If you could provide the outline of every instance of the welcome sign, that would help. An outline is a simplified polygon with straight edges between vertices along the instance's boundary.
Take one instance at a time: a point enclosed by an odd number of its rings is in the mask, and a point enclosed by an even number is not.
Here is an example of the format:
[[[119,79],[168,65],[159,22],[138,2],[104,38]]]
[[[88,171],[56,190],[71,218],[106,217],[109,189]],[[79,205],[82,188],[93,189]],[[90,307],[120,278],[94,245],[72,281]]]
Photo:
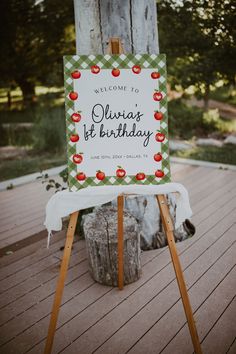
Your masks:
[[[162,184],[170,181],[168,142],[168,130],[166,76],[166,66],[165,55],[142,55],[123,54],[119,55],[84,55],[64,56],[66,118],[67,126],[69,189],[75,191],[89,186],[144,184]]]

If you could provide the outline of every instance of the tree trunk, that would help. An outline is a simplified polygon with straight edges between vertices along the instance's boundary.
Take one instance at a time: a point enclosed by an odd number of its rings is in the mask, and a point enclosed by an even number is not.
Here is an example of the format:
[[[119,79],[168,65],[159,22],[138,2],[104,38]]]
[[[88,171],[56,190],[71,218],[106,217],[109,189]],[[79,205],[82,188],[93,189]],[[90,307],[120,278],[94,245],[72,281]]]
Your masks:
[[[31,82],[27,80],[23,79],[22,80],[18,80],[20,81],[18,82],[21,90],[22,91],[23,99],[24,104],[27,105],[31,104],[35,102],[35,85]]]
[[[203,96],[204,104],[204,111],[207,111],[209,107],[209,99],[210,89],[210,85],[208,84],[206,84],[204,98]]]
[[[11,109],[11,102],[12,104],[11,95],[11,91],[10,88],[7,92],[7,103],[8,109]]]
[[[144,1],[136,0],[74,0],[76,37],[76,44],[77,54],[104,54],[110,37],[120,37],[124,48],[125,52],[130,53],[159,53],[157,26],[156,4],[155,0],[148,0]]]
[[[76,37],[76,44],[77,54],[104,54],[107,48],[108,41],[110,37],[120,37],[122,42],[123,47],[126,53],[150,53],[159,54],[156,1],[152,0],[141,1],[137,0],[74,0]],[[160,216],[155,197],[149,196],[145,197],[136,197],[132,202],[126,203],[126,207],[137,217],[142,228],[141,231],[142,239],[146,249],[152,249],[157,234],[161,229],[161,225]],[[186,238],[186,234],[184,234],[182,239]]]
[[[83,225],[89,264],[90,272],[94,280],[100,283],[111,286],[117,286],[118,273],[117,254],[117,208],[106,206],[94,209],[93,213],[85,215],[83,218]],[[124,226],[124,284],[128,284],[138,280],[141,274],[140,243],[139,226],[135,218],[126,211],[124,210],[123,218]]]

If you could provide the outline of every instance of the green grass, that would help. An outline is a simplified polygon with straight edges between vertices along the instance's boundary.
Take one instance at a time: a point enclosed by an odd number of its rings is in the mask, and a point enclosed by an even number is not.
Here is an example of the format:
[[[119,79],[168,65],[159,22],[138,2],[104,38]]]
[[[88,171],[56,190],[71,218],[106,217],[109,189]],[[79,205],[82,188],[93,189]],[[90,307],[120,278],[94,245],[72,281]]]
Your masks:
[[[50,87],[40,86],[36,86],[35,91],[37,97],[42,96],[59,95],[63,94],[64,90],[64,88],[62,87]],[[23,100],[22,93],[19,87],[18,87],[13,90],[11,90],[11,98],[13,105],[16,101],[18,103]],[[6,104],[7,102],[7,89],[3,88],[0,88],[0,104]]]
[[[56,155],[52,155],[44,154],[45,155],[28,156],[21,159],[14,160],[0,161],[0,182],[5,180],[19,177],[28,174],[42,171],[46,169],[62,165],[66,163],[66,158],[65,154]]]
[[[192,107],[187,105],[180,99],[176,99],[169,102],[168,106],[169,116],[169,132],[171,137],[175,138],[186,139],[190,139],[194,137],[207,137],[213,133],[219,137],[224,134],[231,133],[236,131],[236,120],[229,121],[224,119],[220,117],[217,110],[210,110],[205,113],[203,109],[196,107]]]
[[[228,104],[235,105],[236,107],[236,88],[225,86],[221,86],[223,87],[216,88],[216,90],[210,92],[210,98],[218,101],[227,103]]]
[[[185,151],[172,151],[170,155],[188,159],[200,160],[214,162],[223,163],[225,164],[236,165],[236,150],[235,145],[229,144],[227,144],[222,147],[204,146],[194,147],[193,149]]]
[[[0,88],[0,124],[7,123],[34,123],[38,119],[39,115],[46,114],[49,109],[53,110],[60,109],[64,112],[64,92],[62,88],[56,88],[36,87],[36,94],[37,96],[36,101],[29,106],[28,107],[24,107],[20,90],[18,89],[12,91],[12,102],[11,109],[7,108],[6,94],[4,90]]]

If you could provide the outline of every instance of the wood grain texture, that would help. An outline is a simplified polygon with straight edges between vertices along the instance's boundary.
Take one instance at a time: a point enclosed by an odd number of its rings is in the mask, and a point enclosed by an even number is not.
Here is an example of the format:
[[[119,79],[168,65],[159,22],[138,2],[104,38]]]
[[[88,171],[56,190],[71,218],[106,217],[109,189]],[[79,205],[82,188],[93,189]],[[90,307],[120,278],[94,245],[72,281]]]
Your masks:
[[[156,2],[152,0],[141,1],[137,0],[74,0],[76,37],[76,50],[77,54],[98,54],[105,53],[108,43],[110,37],[119,37],[126,53],[159,53],[157,22]]]
[[[126,53],[132,53],[132,39],[131,28],[130,5],[130,1],[126,0],[119,0],[121,1],[113,0],[100,0],[100,16],[101,20],[100,24],[101,28],[101,36],[103,52],[106,50],[108,43],[109,38],[114,37],[118,37],[120,38]]]
[[[158,36],[157,25],[157,15],[156,2],[152,0],[147,0],[143,1],[137,0],[130,1],[131,6],[132,32],[132,52],[137,53],[153,53],[158,54],[159,52]]]
[[[75,25],[76,35],[76,50],[77,54],[102,54],[102,44],[101,39],[102,37],[100,25],[100,19],[99,0],[74,0]]]
[[[158,195],[157,198],[161,214],[162,220],[166,234],[169,248],[174,268],[182,300],[190,332],[195,352],[198,354],[202,354],[202,352],[196,327],[194,320],[191,306],[184,278],[182,269],[178,255],[175,242],[173,233],[173,229],[174,229],[166,199],[164,195]]]
[[[124,285],[124,254],[123,256],[124,250],[124,227],[123,223],[124,201],[124,197],[122,196],[118,196],[117,201],[117,226],[118,246],[118,286],[120,290],[122,290]],[[137,242],[137,248],[136,246],[134,252],[134,256],[136,253],[140,255],[140,244],[141,243]],[[139,269],[137,273],[140,275],[141,273],[141,264],[139,260]],[[140,241],[140,237],[137,235],[136,239]],[[129,260],[131,264],[133,263],[130,258]],[[129,254],[129,258],[132,255],[130,254]]]
[[[127,211],[123,211],[123,197],[120,195],[117,208],[107,206],[94,210],[92,213],[85,216],[83,225],[91,274],[94,280],[100,283],[111,286],[118,286],[121,290],[123,287],[123,283],[128,284],[138,280],[141,274],[140,247],[140,241],[138,224],[134,217],[130,215]]]
[[[181,330],[185,322],[185,317],[169,255],[168,248],[143,252],[141,256],[143,275],[137,282],[127,285],[122,292],[99,285],[95,285],[89,275],[84,242],[80,242],[74,246],[67,278],[54,345],[54,353],[59,352],[66,348],[63,352],[70,353],[72,340],[76,353],[83,349],[89,353],[100,346],[108,354],[107,347],[115,354],[115,342],[122,338],[120,354],[131,350],[132,344],[134,353],[146,348],[158,352],[164,349],[163,353],[192,354],[192,345],[187,325]],[[235,295],[235,274],[229,271],[235,263],[235,247],[230,246],[235,237],[235,224],[236,200],[236,183],[235,172],[196,167],[186,175],[184,166],[183,175],[178,174],[179,181],[187,185],[190,194],[191,204],[194,214],[193,220],[198,232],[193,238],[177,244],[192,305],[196,318],[200,339],[204,338],[224,312],[230,301]],[[19,353],[41,354],[43,350],[56,281],[62,254],[59,249],[65,236],[62,231],[61,236],[55,235],[51,241],[56,244],[45,250],[45,241],[41,241],[0,259],[2,286],[6,289],[6,276],[11,286],[0,296],[1,310],[1,337],[5,343],[0,349],[1,353]],[[235,342],[230,338],[226,341],[225,352],[231,346],[229,353],[235,353]],[[225,331],[221,321],[217,339],[223,342]],[[207,349],[214,347],[213,336],[207,340]],[[13,198],[19,187],[9,192]],[[177,174],[183,168],[177,168]],[[225,317],[230,314],[226,310]],[[52,262],[53,257],[58,262]]]
[[[74,236],[75,230],[79,212],[78,211],[71,214],[66,239],[65,247],[62,261],[60,271],[59,277],[57,283],[56,291],[50,320],[47,339],[46,341],[44,353],[49,354],[51,353],[57,322],[60,307],[64,288],[64,285],[67,273],[71,252]]]
[[[183,334],[181,329],[185,322],[185,317],[169,255],[168,248],[142,253],[143,275],[138,281],[124,288],[122,292],[90,282],[88,273],[84,274],[88,268],[86,261],[78,262],[85,256],[85,252],[72,255],[71,260],[54,345],[54,352],[73,353],[90,353],[94,351],[110,353],[141,352],[159,352],[166,348],[162,353],[192,353],[192,345],[188,328],[184,327]],[[235,239],[235,218],[236,196],[229,202],[230,190],[236,181],[231,175],[231,182],[227,171],[219,171],[214,181],[216,188],[211,187],[209,194],[205,189],[201,191],[203,206],[201,211],[200,201],[196,200],[199,217],[196,223],[197,233],[193,238],[177,244],[193,309],[196,313],[197,324],[200,325],[200,339],[204,338],[209,331],[213,330],[214,323],[225,313],[226,318],[230,315],[225,309],[235,295],[234,278],[236,274],[229,271],[235,263],[235,247],[230,246]],[[7,262],[1,261],[2,270],[6,269],[6,275],[14,274],[14,262],[16,273],[19,269],[19,280],[26,279],[5,292],[6,297],[15,300],[0,311],[6,322],[2,328],[1,335],[7,343],[0,348],[3,353],[16,353],[41,354],[43,350],[55,283],[59,265],[42,268],[31,269],[35,275],[28,280],[28,269],[34,261],[41,262],[44,250],[38,250],[32,260],[27,250],[25,259],[19,260],[21,250],[6,258]],[[197,186],[202,187],[202,182],[197,172],[190,177],[192,181],[189,185],[189,192]],[[220,322],[217,340],[223,341],[225,331]],[[230,333],[225,348],[232,346],[231,354],[235,347]],[[214,334],[207,342],[207,347],[210,351],[214,346]],[[52,254],[57,258],[59,254],[56,246]],[[73,251],[82,248],[81,243]],[[207,175],[208,169],[200,173]],[[193,211],[195,208],[195,199],[193,199]],[[8,259],[14,259],[9,264]],[[5,274],[1,273],[3,280]]]

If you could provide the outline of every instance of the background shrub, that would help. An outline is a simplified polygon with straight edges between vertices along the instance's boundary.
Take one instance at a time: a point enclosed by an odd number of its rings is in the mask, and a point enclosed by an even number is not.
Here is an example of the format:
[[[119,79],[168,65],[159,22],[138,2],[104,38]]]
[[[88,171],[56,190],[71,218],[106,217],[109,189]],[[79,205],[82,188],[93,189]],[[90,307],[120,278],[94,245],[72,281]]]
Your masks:
[[[65,121],[64,109],[61,107],[56,107],[54,108],[48,108],[47,110],[39,111],[37,119],[34,125],[33,132],[34,141],[33,146],[35,151],[40,152],[60,152],[65,151],[66,146]]]

